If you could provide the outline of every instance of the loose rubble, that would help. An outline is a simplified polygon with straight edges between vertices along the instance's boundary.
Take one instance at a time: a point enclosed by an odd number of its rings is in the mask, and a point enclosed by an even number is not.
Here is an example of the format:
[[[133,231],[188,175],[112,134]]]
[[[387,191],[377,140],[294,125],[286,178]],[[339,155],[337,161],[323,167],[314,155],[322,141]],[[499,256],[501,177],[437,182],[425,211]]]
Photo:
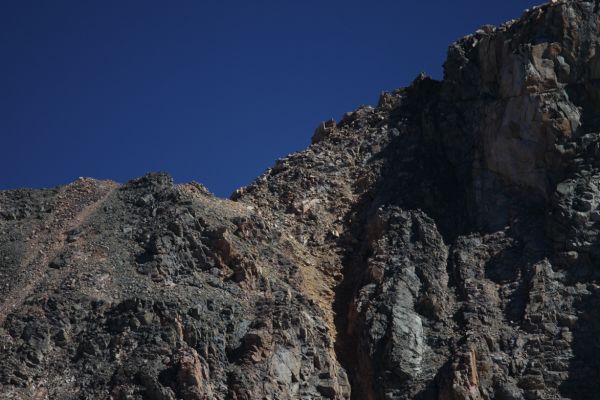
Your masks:
[[[176,185],[167,174],[155,173],[121,184],[84,178],[66,186],[48,190],[0,191],[0,399],[322,399],[596,399],[600,390],[600,324],[596,315],[600,302],[600,102],[600,9],[595,1],[560,0],[527,10],[523,16],[499,27],[485,26],[450,46],[442,82],[420,75],[409,87],[381,94],[377,107],[363,107],[317,126],[309,148],[281,159],[250,185],[235,192],[229,200],[216,198],[200,183]]]

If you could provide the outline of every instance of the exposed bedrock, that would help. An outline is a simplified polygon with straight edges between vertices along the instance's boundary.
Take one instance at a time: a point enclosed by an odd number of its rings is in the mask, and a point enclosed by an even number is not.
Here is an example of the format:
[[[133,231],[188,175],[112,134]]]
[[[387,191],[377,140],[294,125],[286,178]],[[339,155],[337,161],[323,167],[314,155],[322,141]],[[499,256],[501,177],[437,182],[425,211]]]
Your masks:
[[[500,27],[486,26],[450,46],[443,81],[420,76],[408,87],[382,94],[376,107],[365,106],[316,127],[310,148],[281,159],[248,186],[237,190],[228,200],[215,198],[200,183],[174,184],[168,175],[156,172],[124,184],[84,179],[50,190],[0,191],[0,399],[362,399],[513,400],[524,399],[596,399],[600,390],[599,308],[600,304],[600,8],[597,2],[567,0],[536,7]]]

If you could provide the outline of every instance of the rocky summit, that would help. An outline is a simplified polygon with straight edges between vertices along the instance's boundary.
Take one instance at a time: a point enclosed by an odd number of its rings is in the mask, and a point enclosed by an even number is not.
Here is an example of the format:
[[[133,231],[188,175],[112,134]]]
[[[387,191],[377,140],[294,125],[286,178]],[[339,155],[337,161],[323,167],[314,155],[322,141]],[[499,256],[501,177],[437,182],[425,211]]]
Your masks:
[[[522,17],[498,27],[486,26],[450,46],[441,82],[420,75],[409,87],[382,94],[377,107],[363,107],[317,126],[310,148],[282,159],[247,187],[237,190],[228,200],[216,198],[199,183],[175,184],[167,174],[153,173],[124,184],[82,178],[66,186],[45,190],[0,191],[0,399],[148,399],[152,400],[401,399],[475,400],[600,399],[600,5],[597,1],[561,0],[526,11]]]

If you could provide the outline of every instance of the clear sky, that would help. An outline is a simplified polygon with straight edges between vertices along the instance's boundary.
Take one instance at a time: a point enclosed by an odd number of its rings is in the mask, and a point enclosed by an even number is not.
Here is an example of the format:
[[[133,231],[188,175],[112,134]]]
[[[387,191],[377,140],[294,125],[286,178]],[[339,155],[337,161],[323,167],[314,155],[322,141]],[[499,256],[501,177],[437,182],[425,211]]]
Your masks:
[[[400,0],[97,0],[4,0],[0,2],[0,189],[23,187],[49,187],[70,182],[80,176],[111,179],[122,182],[151,171],[171,172],[177,182],[199,181],[219,196],[227,196],[236,188],[247,184],[278,158],[307,146],[318,123],[364,104],[375,104],[380,92],[409,84],[421,71],[440,79],[448,43],[486,24],[497,24],[521,16],[524,9],[541,1],[507,0],[404,1]]]

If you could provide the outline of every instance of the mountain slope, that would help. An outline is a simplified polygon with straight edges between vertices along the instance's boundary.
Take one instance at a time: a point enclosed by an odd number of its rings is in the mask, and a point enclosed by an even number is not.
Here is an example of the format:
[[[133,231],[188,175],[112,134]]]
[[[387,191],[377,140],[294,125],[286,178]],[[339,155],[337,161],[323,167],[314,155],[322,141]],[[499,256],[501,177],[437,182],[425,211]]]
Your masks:
[[[420,75],[410,87],[382,94],[377,108],[364,107],[317,127],[310,148],[280,160],[252,184],[235,192],[229,200],[215,198],[200,184],[175,185],[167,174],[151,174],[124,184],[82,179],[60,189],[0,191],[0,398],[227,399],[595,399],[600,389],[600,329],[596,310],[600,302],[598,234],[600,229],[599,123],[600,97],[600,12],[597,2],[568,0],[541,6],[498,28],[487,26],[451,45],[442,82]]]

